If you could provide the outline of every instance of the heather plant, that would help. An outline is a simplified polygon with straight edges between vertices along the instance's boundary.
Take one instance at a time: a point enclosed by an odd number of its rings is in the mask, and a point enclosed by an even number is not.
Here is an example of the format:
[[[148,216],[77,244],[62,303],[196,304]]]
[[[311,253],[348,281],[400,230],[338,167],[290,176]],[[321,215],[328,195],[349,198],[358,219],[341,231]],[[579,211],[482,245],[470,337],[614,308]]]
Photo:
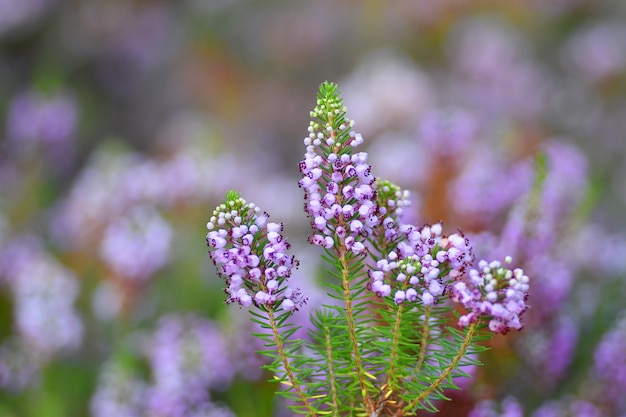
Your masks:
[[[310,245],[319,246],[328,270],[323,280],[329,301],[310,315],[309,339],[305,340],[292,337],[299,328],[289,319],[307,302],[307,294],[288,283],[299,264],[283,234],[284,224],[270,221],[270,215],[231,190],[207,223],[209,255],[226,284],[227,302],[250,308],[251,319],[262,328],[254,335],[265,343],[260,353],[272,360],[266,367],[282,387],[278,392],[290,400],[292,412],[310,416],[408,416],[423,410],[437,413],[437,401],[446,399],[447,390],[458,389],[454,378],[469,377],[463,367],[480,365],[475,356],[486,349],[483,342],[495,334],[523,328],[520,318],[526,310],[529,279],[521,268],[512,268],[510,255],[501,260],[475,260],[472,242],[460,231],[446,235],[441,223],[416,225],[403,222],[403,210],[410,205],[409,193],[389,181],[375,177],[366,152],[357,152],[364,138],[353,130],[354,122],[349,119],[336,85],[326,82],[321,85],[304,144],[307,150],[299,166],[302,177],[298,184],[304,191],[304,210],[311,223]]]
[[[66,2],[51,0],[0,0],[0,417],[122,416],[129,417],[294,417],[287,404],[308,412],[290,379],[290,372],[317,415],[430,415],[430,404],[446,417],[626,417],[626,326],[623,318],[626,270],[626,140],[626,1],[534,0],[523,2],[478,2],[451,0],[432,2],[363,2],[366,7],[338,2],[212,1]],[[261,271],[279,270],[286,276],[250,284],[244,268],[228,285],[228,306],[200,241],[206,232],[199,227],[230,188],[271,214],[253,238],[288,236],[292,249],[272,242],[275,260],[252,244]],[[309,126],[302,119],[312,81],[323,73],[340,80],[343,100],[366,142],[337,139],[355,127],[330,129],[316,114],[307,158],[293,131]],[[502,326],[497,307],[473,302],[473,294],[490,297],[480,281],[513,269],[507,256],[532,279],[523,331],[486,338]],[[482,341],[473,339],[457,367],[449,366],[462,347],[452,331],[463,337],[476,319]],[[283,364],[266,311],[271,302],[288,367]],[[358,359],[354,354],[343,280],[346,269]],[[358,172],[332,178],[335,161]],[[304,159],[304,174],[295,180],[295,162]],[[302,191],[306,191],[308,222],[302,215]],[[405,406],[422,394],[423,398],[414,411]],[[459,250],[463,260],[445,259]],[[278,358],[278,366],[260,369]],[[232,249],[228,234],[223,249]]]

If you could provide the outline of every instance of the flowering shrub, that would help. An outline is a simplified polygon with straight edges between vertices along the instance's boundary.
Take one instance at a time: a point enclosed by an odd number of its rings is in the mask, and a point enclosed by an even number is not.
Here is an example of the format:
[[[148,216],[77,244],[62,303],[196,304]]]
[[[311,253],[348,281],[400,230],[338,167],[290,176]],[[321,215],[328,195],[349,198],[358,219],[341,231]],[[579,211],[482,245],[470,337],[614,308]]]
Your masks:
[[[294,2],[231,0],[68,2],[52,0],[0,0],[0,417],[68,417],[295,417],[289,406],[304,406],[290,382],[289,369],[318,415],[332,412],[332,391],[346,406],[334,415],[368,415],[364,397],[372,403],[370,415],[434,415],[461,417],[626,417],[626,327],[624,317],[626,266],[626,25],[623,0],[436,1]],[[320,75],[338,80],[351,120],[327,129],[328,111],[317,109],[310,132],[307,118]],[[202,244],[207,220],[231,188],[242,198],[260,205],[241,217],[240,236],[228,236],[233,208],[218,209],[214,226],[218,275]],[[448,369],[466,335],[472,325],[480,332],[457,367],[429,394],[424,393]],[[357,366],[348,321],[343,280],[347,268],[360,372]],[[289,368],[281,360],[267,315],[272,308]],[[415,413],[399,406],[425,394]],[[324,349],[327,334],[332,347],[330,360]],[[336,383],[327,383],[331,363]],[[305,151],[298,132],[308,137]]]
[[[325,282],[329,298],[341,301],[335,305],[326,304],[311,315],[311,339],[306,341],[291,337],[297,329],[289,320],[306,303],[306,294],[286,283],[299,262],[289,251],[290,245],[282,234],[283,224],[269,222],[269,215],[231,190],[207,223],[209,255],[226,284],[227,302],[251,308],[252,319],[264,330],[255,334],[266,343],[262,353],[273,360],[266,367],[273,372],[275,380],[288,388],[280,393],[293,401],[292,411],[309,416],[330,415],[404,416],[413,414],[419,410],[437,411],[436,400],[446,399],[445,390],[458,388],[453,378],[468,375],[460,368],[480,363],[472,356],[485,350],[479,343],[494,334],[522,328],[521,317],[526,310],[529,279],[520,268],[510,269],[511,256],[505,257],[504,262],[480,260],[476,265],[471,242],[461,232],[445,235],[441,223],[419,226],[403,222],[403,207],[410,205],[408,192],[385,180],[375,178],[366,153],[355,151],[364,138],[353,130],[354,122],[348,118],[335,84],[325,82],[320,88],[305,142],[306,152],[299,166],[302,177],[298,184],[304,191],[304,210],[311,222],[312,232],[308,242],[322,248],[322,257],[329,266],[329,280]]]

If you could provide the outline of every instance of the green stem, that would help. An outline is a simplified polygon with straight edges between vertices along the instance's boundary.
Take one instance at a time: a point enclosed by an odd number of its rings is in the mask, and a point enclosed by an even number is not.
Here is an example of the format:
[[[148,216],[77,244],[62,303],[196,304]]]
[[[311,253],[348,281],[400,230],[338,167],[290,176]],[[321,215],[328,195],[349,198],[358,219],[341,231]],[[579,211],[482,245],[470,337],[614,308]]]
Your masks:
[[[366,407],[367,412],[370,413],[374,410],[374,405],[367,392],[366,376],[363,367],[359,349],[352,306],[352,293],[350,284],[349,267],[345,254],[343,252],[339,254],[339,259],[341,263],[342,273],[342,281],[344,292],[344,299],[346,307],[346,318],[349,332],[349,336],[352,346],[352,352],[355,362],[356,370],[362,397]]]
[[[398,308],[396,312],[392,341],[391,346],[390,367],[386,378],[387,384],[389,389],[393,391],[396,386],[395,381],[399,378],[395,375],[396,367],[396,362],[398,361],[399,351],[399,342],[400,324],[403,311],[403,304],[399,304]]]
[[[462,345],[450,364],[431,385],[427,388],[417,397],[410,402],[403,410],[408,412],[416,407],[434,391],[448,376],[458,365],[469,347],[478,327],[478,322],[471,324],[469,327]]]
[[[415,366],[414,375],[418,375],[421,369],[425,359],[428,344],[428,340],[430,335],[430,318],[431,308],[426,306],[424,314],[424,323],[421,332],[421,336],[419,344],[420,346],[419,354]],[[398,406],[398,411],[392,415],[394,417],[400,417],[402,414],[405,401],[401,400]]]
[[[339,404],[336,387],[336,381],[333,364],[332,349],[330,330],[328,326],[324,327],[325,332],[326,348],[328,368],[328,374],[330,385],[332,404],[333,414],[335,417],[339,417]]]
[[[308,415],[312,417],[317,416],[307,397],[303,391],[299,383],[294,374],[287,357],[275,318],[273,309],[270,306],[267,311],[271,328],[273,333],[274,340],[282,363],[289,380],[289,384],[293,387],[307,411]]]
[[[422,328],[422,331],[420,343],[420,350],[418,358],[416,363],[415,370],[416,375],[420,371],[423,363],[425,359],[428,342],[429,337],[430,333],[430,318],[431,308],[426,306],[424,316],[424,324]]]

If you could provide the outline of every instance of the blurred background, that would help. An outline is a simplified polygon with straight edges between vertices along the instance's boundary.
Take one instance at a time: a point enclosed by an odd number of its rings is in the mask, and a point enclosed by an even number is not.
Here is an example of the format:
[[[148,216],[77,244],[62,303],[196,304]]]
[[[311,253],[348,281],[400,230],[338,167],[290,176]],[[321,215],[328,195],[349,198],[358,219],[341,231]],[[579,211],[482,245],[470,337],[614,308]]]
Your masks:
[[[338,83],[357,131],[363,134],[374,173],[412,191],[413,206],[404,214],[418,224],[443,220],[448,234],[460,227],[475,244],[477,256],[491,259],[512,255],[533,280],[526,328],[518,334],[494,338],[482,369],[467,369],[475,378],[458,382],[465,390],[451,393],[453,403],[441,403],[441,416],[626,416],[626,221],[626,3],[620,0],[512,0],[507,2],[456,0],[326,0],[314,1],[240,0],[122,1],[0,0],[0,417],[112,416],[127,417],[289,416],[266,380],[246,312],[224,304],[222,285],[205,253],[205,223],[227,190],[235,188],[284,224],[301,266],[293,281],[309,295],[311,309],[322,301],[317,281],[325,268],[306,242],[307,226],[297,170],[318,85],[327,79]]]

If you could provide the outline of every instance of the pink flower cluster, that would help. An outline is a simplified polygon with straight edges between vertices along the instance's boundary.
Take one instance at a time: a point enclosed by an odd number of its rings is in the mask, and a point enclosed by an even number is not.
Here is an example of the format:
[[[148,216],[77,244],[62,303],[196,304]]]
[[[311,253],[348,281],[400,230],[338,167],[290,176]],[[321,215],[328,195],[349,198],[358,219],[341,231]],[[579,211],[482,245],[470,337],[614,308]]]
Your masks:
[[[447,282],[459,278],[471,264],[473,260],[472,250],[468,240],[460,234],[455,234],[448,236],[442,236],[442,225],[438,223],[433,225],[426,225],[419,229],[410,225],[400,225],[399,229],[405,238],[397,244],[397,250],[389,252],[385,258],[378,261],[375,270],[370,270],[369,275],[371,279],[368,288],[381,297],[392,296],[396,305],[406,301],[413,302],[419,299],[425,305],[433,305],[446,291]]]
[[[278,307],[283,310],[290,311],[298,310],[305,301],[301,293],[286,286],[285,281],[291,276],[293,269],[299,265],[296,258],[287,254],[290,245],[282,235],[283,224],[267,222],[269,216],[253,204],[247,202],[236,193],[229,192],[226,201],[217,207],[207,225],[209,230],[206,240],[209,249],[209,256],[218,269],[218,274],[226,280],[226,292],[229,296],[228,302],[237,302],[244,307],[253,304],[257,306]]]
[[[469,271],[469,282],[459,281],[453,284],[450,289],[451,300],[461,303],[469,312],[459,318],[459,326],[464,327],[484,316],[490,317],[489,328],[492,332],[506,334],[510,329],[522,329],[520,317],[527,309],[526,301],[529,288],[529,279],[520,268],[510,270],[497,261],[487,262],[482,259],[479,263],[479,270],[473,269]],[[511,263],[511,257],[506,257],[505,263]]]

